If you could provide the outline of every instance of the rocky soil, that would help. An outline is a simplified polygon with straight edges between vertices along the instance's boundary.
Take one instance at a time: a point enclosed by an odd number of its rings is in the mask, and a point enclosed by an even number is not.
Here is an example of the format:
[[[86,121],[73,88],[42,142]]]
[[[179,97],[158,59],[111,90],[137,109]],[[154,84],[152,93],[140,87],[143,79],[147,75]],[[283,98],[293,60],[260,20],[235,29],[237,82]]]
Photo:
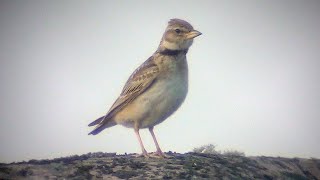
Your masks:
[[[0,164],[0,179],[221,179],[225,180],[232,179],[295,179],[299,180],[310,179],[320,179],[320,159],[285,158],[277,157],[248,157],[233,155],[190,153],[183,154],[168,152],[169,158],[159,158],[151,157],[149,158],[139,157],[133,154],[125,155],[117,155],[114,153],[100,153],[90,153],[79,156],[78,155],[48,160],[31,160],[27,162],[22,162],[7,164]]]

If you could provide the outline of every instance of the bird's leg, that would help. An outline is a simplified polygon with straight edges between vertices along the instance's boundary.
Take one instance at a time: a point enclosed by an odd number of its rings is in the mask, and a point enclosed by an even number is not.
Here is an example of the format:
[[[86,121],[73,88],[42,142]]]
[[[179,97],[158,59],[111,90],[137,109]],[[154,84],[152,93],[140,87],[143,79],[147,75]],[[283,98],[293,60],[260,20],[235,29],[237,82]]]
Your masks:
[[[159,156],[166,157],[166,156],[162,151],[160,148],[159,144],[158,144],[157,140],[153,131],[153,127],[150,127],[149,130],[152,136],[157,149],[157,152],[156,152]]]
[[[137,137],[142,151],[142,155],[144,156],[148,156],[148,154],[144,147],[142,140],[139,133],[139,129],[136,129],[134,130]]]

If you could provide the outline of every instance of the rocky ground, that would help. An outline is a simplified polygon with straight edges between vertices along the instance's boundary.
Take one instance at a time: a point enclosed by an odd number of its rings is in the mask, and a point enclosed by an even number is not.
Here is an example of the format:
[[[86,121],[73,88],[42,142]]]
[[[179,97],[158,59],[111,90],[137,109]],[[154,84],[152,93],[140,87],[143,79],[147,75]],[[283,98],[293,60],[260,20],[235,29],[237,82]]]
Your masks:
[[[299,180],[308,179],[320,179],[320,159],[310,159],[271,157],[248,157],[233,155],[190,153],[182,154],[168,152],[169,158],[150,158],[138,157],[134,154],[126,155],[117,155],[113,153],[103,153],[90,153],[79,156],[74,156],[52,159],[54,160],[31,160],[27,162],[22,162],[7,164],[0,164],[0,179],[221,179],[225,180],[232,179],[295,179]]]

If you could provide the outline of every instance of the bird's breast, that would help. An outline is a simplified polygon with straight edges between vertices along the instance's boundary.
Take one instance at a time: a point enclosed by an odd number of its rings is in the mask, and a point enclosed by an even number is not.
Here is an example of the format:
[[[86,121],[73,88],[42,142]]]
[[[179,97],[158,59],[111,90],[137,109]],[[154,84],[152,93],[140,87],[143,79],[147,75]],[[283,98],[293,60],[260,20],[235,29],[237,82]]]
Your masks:
[[[185,99],[188,91],[188,69],[186,60],[184,59],[178,64],[172,65],[171,68],[166,71],[161,75],[157,78],[152,87],[147,91],[145,96],[144,101],[147,105],[150,113],[149,113],[141,124],[142,128],[152,126],[160,123],[163,121],[178,109]]]

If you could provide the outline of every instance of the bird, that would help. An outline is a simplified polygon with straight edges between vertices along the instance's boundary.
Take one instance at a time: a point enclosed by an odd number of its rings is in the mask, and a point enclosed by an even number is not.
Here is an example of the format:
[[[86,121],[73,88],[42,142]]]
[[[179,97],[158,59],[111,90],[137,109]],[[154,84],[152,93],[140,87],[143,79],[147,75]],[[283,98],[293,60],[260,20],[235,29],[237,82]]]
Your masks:
[[[128,128],[133,128],[138,140],[142,152],[141,156],[149,156],[143,144],[139,131],[141,129],[148,128],[150,132],[156,147],[155,156],[166,157],[166,155],[161,149],[154,133],[154,127],[164,121],[178,109],[184,101],[187,95],[188,89],[188,65],[186,56],[190,47],[193,43],[194,38],[200,36],[202,33],[194,29],[192,25],[184,20],[175,18],[170,19],[156,51],[142,64],[133,72],[125,84],[120,95],[105,115],[90,123],[88,126],[96,126],[88,135],[96,135],[105,129],[117,125],[122,125]]]

